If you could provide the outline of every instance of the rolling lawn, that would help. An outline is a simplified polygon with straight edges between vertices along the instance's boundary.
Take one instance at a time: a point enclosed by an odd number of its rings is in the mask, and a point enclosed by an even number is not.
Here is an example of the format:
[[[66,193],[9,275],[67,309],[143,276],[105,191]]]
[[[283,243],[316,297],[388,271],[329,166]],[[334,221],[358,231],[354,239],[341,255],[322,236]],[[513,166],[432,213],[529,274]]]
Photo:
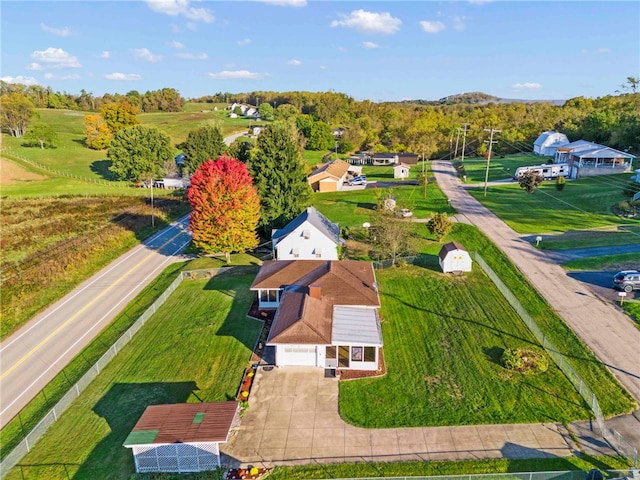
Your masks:
[[[495,181],[512,178],[514,173],[517,168],[523,166],[540,165],[546,163],[549,157],[542,157],[529,153],[523,153],[503,156],[493,155],[489,164],[489,181]],[[485,158],[481,157],[470,157],[464,159],[464,167],[467,177],[467,182],[474,183],[484,182],[485,180],[487,162]]]
[[[504,221],[518,233],[527,234],[562,233],[574,230],[587,230],[603,228],[614,229],[624,225],[633,226],[640,226],[640,220],[622,219],[612,213],[613,206],[620,201],[626,199],[621,191],[629,179],[630,174],[619,174],[608,177],[593,177],[567,182],[563,191],[557,191],[554,182],[545,182],[532,194],[527,194],[516,182],[498,186],[490,186],[485,197],[481,188],[469,189],[470,193]]]
[[[234,399],[243,372],[262,327],[261,323],[245,317],[254,296],[248,289],[255,274],[245,275],[223,275],[208,281],[185,281],[166,302],[164,306],[142,329],[51,428],[20,464],[7,475],[6,479],[100,479],[104,480],[129,478],[135,472],[131,450],[122,447],[123,442],[146,407],[150,404],[223,401]]]

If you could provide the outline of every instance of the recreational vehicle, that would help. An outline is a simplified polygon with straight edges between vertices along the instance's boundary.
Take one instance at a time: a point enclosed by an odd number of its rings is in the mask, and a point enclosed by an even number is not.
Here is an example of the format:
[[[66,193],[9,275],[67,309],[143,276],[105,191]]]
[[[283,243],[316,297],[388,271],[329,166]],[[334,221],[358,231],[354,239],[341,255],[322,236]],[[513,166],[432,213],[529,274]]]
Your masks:
[[[565,163],[560,164],[547,164],[531,166],[524,166],[517,168],[514,174],[514,179],[518,180],[520,176],[529,171],[535,171],[546,180],[554,179],[560,176],[569,177],[569,165]]]

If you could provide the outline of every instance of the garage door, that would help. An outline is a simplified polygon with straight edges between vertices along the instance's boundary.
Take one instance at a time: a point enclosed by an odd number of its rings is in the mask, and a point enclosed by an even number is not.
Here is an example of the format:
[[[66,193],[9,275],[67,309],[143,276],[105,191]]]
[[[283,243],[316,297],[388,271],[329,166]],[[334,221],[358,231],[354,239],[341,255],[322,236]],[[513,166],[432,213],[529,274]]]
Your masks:
[[[278,366],[316,366],[316,346],[298,345],[293,345],[291,346],[278,346],[277,359]]]

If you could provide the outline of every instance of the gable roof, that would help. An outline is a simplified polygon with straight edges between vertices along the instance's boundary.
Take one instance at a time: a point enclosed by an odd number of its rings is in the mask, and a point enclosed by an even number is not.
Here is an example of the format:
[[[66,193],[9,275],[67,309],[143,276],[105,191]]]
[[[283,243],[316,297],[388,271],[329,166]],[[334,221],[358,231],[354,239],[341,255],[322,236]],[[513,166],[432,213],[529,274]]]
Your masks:
[[[366,262],[347,260],[340,261],[306,260],[273,260],[264,262],[251,286],[251,290],[264,289],[279,289],[292,286],[307,287],[312,284],[317,284],[321,287],[322,297],[329,299],[333,305],[354,305],[380,307],[374,271],[371,262]]]
[[[336,180],[341,178],[348,172],[349,164],[342,160],[338,159],[329,162],[321,166],[313,172],[308,176],[308,180],[312,182],[312,177],[316,176],[323,173],[331,177],[334,177]]]
[[[313,207],[308,207],[307,209],[281,229],[275,230],[272,234],[272,239],[275,243],[292,232],[306,222],[308,222],[329,238],[336,244],[341,244],[340,231],[338,224],[330,221]]]
[[[444,261],[446,257],[449,253],[457,250],[466,251],[465,247],[460,244],[456,242],[449,242],[442,247],[439,253],[439,258]]]
[[[148,406],[122,445],[127,446],[147,444],[164,444],[198,442],[226,442],[230,429],[239,407],[239,403],[234,401],[225,402],[168,404]]]
[[[293,290],[287,290],[282,297],[279,307],[275,315],[269,334],[267,343],[331,344],[332,312],[332,307],[330,302],[312,297],[307,293],[307,289],[300,288]]]
[[[584,140],[581,139],[563,146],[557,150],[563,152],[569,152],[573,155],[583,158],[625,158],[632,159],[636,156],[609,147]]]

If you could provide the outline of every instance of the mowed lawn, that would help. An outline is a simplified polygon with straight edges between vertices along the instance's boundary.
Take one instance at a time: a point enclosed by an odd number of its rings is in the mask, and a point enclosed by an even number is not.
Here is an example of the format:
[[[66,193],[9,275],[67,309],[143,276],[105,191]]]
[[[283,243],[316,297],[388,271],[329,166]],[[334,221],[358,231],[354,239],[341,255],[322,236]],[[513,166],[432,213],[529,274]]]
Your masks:
[[[478,267],[463,276],[450,276],[417,265],[376,271],[380,283],[382,326],[387,373],[385,377],[340,383],[340,413],[345,420],[359,426],[382,428],[394,427],[566,421],[589,418],[589,410],[568,380],[551,362],[547,372],[527,375],[509,371],[499,364],[500,353],[506,348],[531,348],[542,351],[521,320]]]
[[[7,475],[7,479],[127,479],[135,471],[131,451],[121,445],[146,407],[151,404],[223,401],[234,399],[243,372],[263,324],[245,317],[254,296],[248,289],[255,273],[239,275],[224,274],[209,281],[184,281],[160,310],[105,369],[23,460]]]
[[[517,168],[523,166],[541,165],[547,163],[550,157],[544,157],[538,156],[532,153],[515,154],[502,156],[493,154],[489,164],[488,181],[495,181],[512,178]],[[487,169],[487,160],[482,157],[470,157],[464,159],[464,167],[467,177],[467,181],[471,183],[484,182]]]
[[[629,200],[623,194],[623,187],[629,183],[629,173],[616,175],[586,178],[567,182],[563,191],[558,191],[553,181],[544,182],[533,194],[528,194],[516,183],[489,187],[485,198],[482,189],[468,189],[470,193],[517,232],[524,234],[562,233],[574,230],[586,230],[607,228],[614,229],[624,226],[640,226],[640,220],[632,219],[622,219],[613,213],[613,207],[622,200]]]

